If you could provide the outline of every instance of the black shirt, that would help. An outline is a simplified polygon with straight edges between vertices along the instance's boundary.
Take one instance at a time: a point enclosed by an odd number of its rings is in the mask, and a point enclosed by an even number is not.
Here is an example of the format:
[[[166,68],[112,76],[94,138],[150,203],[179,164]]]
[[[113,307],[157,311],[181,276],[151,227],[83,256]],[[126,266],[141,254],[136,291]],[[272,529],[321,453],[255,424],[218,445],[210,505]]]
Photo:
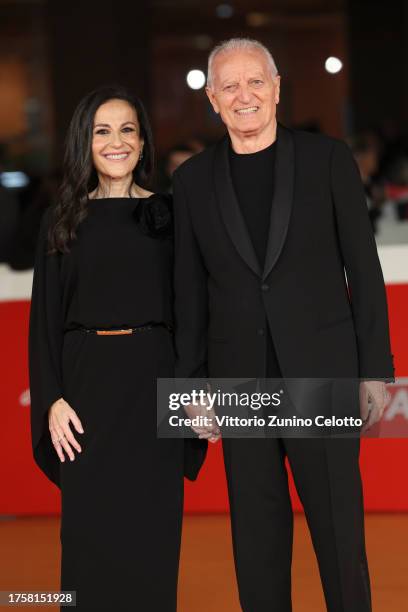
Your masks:
[[[270,216],[274,187],[274,170],[276,150],[276,141],[269,146],[257,152],[249,154],[239,154],[234,152],[231,145],[229,149],[230,165],[233,184],[240,207],[253,245],[261,267],[263,268],[265,259],[270,223]],[[269,329],[266,335],[266,372],[268,377],[277,377],[281,375],[276,353]]]
[[[248,154],[239,154],[235,152],[230,144],[230,164],[232,180],[236,194],[247,228],[261,267],[263,268],[265,258],[270,222],[270,216],[274,185],[274,169],[276,149],[276,141],[269,146],[257,152]]]

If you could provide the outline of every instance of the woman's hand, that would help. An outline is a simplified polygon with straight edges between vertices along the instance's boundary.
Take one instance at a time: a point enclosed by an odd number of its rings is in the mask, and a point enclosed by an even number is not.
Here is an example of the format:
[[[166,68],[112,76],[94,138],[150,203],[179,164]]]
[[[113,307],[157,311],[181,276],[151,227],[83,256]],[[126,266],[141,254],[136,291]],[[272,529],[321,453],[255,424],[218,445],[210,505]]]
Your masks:
[[[66,460],[63,452],[63,448],[72,462],[75,457],[71,445],[79,452],[81,452],[81,447],[74,437],[69,424],[71,420],[77,432],[84,433],[82,425],[76,413],[64,399],[61,398],[52,404],[48,412],[49,426],[52,441],[55,449],[62,463]]]

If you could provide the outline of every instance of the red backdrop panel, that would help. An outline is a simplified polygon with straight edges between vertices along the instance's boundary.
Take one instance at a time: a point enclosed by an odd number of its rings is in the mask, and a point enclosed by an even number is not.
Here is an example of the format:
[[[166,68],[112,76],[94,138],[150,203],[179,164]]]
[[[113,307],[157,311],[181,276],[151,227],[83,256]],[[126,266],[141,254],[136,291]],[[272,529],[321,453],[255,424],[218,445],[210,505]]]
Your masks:
[[[29,306],[27,301],[13,302],[0,302],[0,323],[1,353],[0,357],[1,379],[0,395],[2,423],[0,430],[0,467],[1,473],[0,504],[0,514],[21,514],[54,513],[59,512],[59,491],[42,474],[32,461],[29,426],[29,405],[27,359],[27,333]],[[408,489],[405,485],[408,453],[408,439],[362,439],[361,460],[366,510],[397,511],[408,510]],[[225,512],[228,508],[221,444],[210,446],[208,458],[197,483],[186,483],[186,510],[193,512]],[[408,302],[408,285],[388,285],[387,289],[393,351],[395,356],[396,374],[401,377],[408,375],[408,323],[405,306]],[[408,387],[400,387],[399,407],[394,422],[408,427]],[[295,509],[302,509],[290,477],[290,483]]]

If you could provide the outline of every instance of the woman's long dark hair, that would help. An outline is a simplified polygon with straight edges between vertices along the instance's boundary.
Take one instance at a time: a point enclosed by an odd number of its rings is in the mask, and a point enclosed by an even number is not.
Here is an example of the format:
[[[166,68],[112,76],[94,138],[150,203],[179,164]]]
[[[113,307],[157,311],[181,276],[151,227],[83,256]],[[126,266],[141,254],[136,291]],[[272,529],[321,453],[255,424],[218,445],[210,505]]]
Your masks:
[[[77,228],[87,215],[88,194],[98,186],[98,177],[93,163],[92,152],[92,143],[95,114],[100,106],[110,100],[117,99],[126,101],[135,109],[140,127],[140,138],[144,140],[143,156],[136,166],[133,172],[133,181],[144,188],[149,188],[154,166],[154,152],[151,128],[144,107],[140,100],[124,87],[118,86],[98,88],[85,96],[78,105],[71,120],[66,139],[63,169],[63,180],[60,188],[58,201],[54,209],[48,236],[50,252],[69,252],[69,242],[75,238]]]

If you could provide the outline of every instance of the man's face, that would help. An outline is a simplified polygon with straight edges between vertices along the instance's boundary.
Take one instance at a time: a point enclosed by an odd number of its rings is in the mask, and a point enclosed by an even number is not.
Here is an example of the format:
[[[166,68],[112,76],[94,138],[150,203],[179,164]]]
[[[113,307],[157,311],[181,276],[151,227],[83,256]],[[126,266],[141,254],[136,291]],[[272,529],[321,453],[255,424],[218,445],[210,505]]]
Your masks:
[[[279,101],[280,76],[273,77],[265,55],[257,49],[222,52],[215,57],[213,65],[213,81],[206,91],[215,112],[219,113],[229,132],[239,137],[256,136],[275,124],[276,112],[276,106]]]

